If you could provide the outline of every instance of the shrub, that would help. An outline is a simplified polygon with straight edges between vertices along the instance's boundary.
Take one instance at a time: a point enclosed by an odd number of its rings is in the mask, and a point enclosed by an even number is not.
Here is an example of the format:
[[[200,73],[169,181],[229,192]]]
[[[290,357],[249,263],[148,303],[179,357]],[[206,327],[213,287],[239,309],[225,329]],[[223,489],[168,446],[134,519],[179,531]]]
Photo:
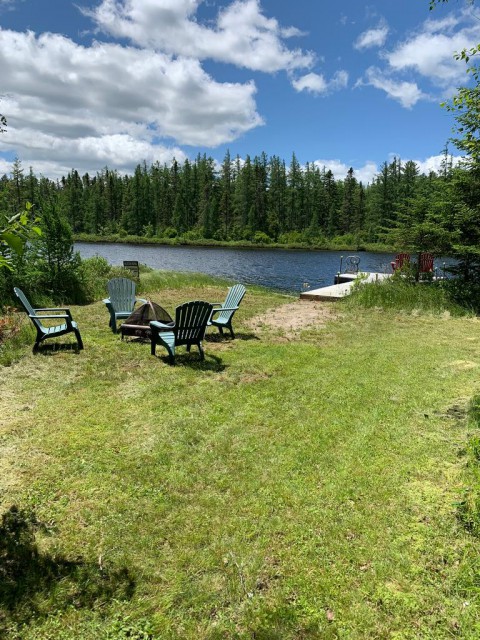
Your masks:
[[[159,233],[159,237],[172,238],[176,238],[178,235],[178,230],[172,227],[168,227],[163,230],[163,232]]]
[[[256,244],[270,244],[272,241],[270,237],[265,233],[261,231],[256,231],[253,237],[253,242]]]
[[[105,258],[98,256],[82,260],[80,267],[80,285],[77,297],[79,303],[87,304],[106,296],[106,283],[112,276],[112,267]]]

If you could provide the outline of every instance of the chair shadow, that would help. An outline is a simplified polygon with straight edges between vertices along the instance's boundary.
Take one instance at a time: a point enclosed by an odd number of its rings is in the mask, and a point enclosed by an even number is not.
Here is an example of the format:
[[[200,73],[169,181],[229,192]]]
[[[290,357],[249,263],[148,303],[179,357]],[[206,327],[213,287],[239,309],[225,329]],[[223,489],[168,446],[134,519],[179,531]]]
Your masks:
[[[57,608],[64,609],[69,607],[84,608],[106,604],[115,600],[128,600],[133,597],[135,590],[135,582],[127,568],[115,569],[107,568],[81,558],[69,560],[61,556],[50,556],[39,551],[35,539],[36,532],[46,528],[36,518],[34,512],[13,506],[1,517],[0,529],[0,633],[12,623],[23,625],[42,614],[40,610],[42,598]]]
[[[201,360],[199,354],[194,352],[178,352],[177,350],[175,358],[175,364],[170,366],[183,367],[188,367],[204,371],[220,372],[225,370],[226,366],[218,356],[206,353],[204,360]],[[168,355],[157,353],[156,358],[170,365],[170,361]]]
[[[219,333],[212,333],[206,334],[205,339],[206,341],[215,343],[230,342],[234,341],[228,332],[225,332],[223,335]],[[260,338],[256,335],[254,333],[236,332],[235,337],[236,340],[260,340]]]
[[[36,348],[35,344],[32,349],[32,354],[38,355],[51,356],[58,352],[65,351],[70,352],[74,352],[79,355],[80,350],[77,344],[71,343],[61,343],[63,344],[55,343],[51,343],[49,344],[42,344]]]

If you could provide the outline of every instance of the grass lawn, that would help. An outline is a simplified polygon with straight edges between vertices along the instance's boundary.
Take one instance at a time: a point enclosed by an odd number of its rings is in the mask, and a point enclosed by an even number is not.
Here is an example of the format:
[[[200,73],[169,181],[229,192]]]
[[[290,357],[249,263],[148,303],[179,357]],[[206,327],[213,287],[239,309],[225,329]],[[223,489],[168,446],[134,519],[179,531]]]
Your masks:
[[[473,427],[465,417],[470,399],[479,389],[479,319],[394,313],[376,309],[360,311],[338,306],[339,315],[323,326],[308,326],[300,333],[250,322],[254,317],[294,299],[250,288],[234,319],[237,340],[220,339],[215,329],[207,334],[205,362],[180,347],[176,367],[169,367],[164,348],[151,357],[149,344],[122,340],[108,329],[108,314],[102,302],[71,309],[86,342],[84,352],[45,349],[36,356],[27,348],[21,361],[0,371],[0,490],[3,525],[0,546],[0,636],[9,639],[180,639],[432,638],[479,638],[480,543],[461,526],[456,506],[468,476],[465,448]],[[173,276],[145,283],[150,297],[172,313],[178,303],[193,299],[223,300],[226,284],[198,277]],[[74,341],[70,334],[57,342]]]

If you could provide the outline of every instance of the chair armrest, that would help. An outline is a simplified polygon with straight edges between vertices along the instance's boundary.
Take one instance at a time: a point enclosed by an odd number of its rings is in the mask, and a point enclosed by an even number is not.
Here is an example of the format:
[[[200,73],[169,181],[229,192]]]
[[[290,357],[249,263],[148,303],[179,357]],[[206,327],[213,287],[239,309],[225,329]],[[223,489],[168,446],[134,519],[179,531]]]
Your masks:
[[[101,301],[105,304],[111,304],[111,302],[110,298],[106,298],[108,299],[104,299]]]
[[[70,309],[68,308],[35,308],[34,310],[35,312],[39,311],[43,311],[60,312],[70,313]]]
[[[150,321],[150,327],[156,329],[160,330],[165,329],[171,330],[175,327],[175,323],[172,321],[172,323],[166,324],[163,323],[159,321]]]
[[[230,308],[226,307],[222,307],[219,309],[215,309],[213,310],[211,315],[212,315],[221,311],[234,311],[238,309],[239,308],[237,305],[236,307],[232,307]]]
[[[71,315],[67,314],[29,314],[30,319],[31,318],[44,319],[70,319],[71,321]]]
[[[224,304],[219,302],[218,302],[209,303],[213,306],[217,306],[220,307]]]
[[[141,302],[145,304],[149,303],[148,302],[148,300],[141,298],[136,298],[135,301],[137,302]]]

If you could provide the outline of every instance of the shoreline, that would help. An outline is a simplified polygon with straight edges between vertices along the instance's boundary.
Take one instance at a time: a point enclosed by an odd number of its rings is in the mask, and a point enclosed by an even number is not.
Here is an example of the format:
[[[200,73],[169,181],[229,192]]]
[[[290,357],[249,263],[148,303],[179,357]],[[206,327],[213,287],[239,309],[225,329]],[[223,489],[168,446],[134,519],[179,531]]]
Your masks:
[[[205,239],[193,240],[178,238],[169,239],[165,238],[149,238],[141,236],[119,236],[115,235],[103,236],[84,234],[74,234],[73,238],[75,242],[109,244],[124,244],[154,246],[205,248],[228,248],[253,250],[257,249],[266,250],[309,251],[313,252],[326,251],[343,251],[355,253],[369,252],[374,253],[396,253],[396,249],[386,245],[369,243],[359,244],[355,246],[325,244],[327,245],[311,245],[304,243],[285,244],[275,243],[255,243],[248,241],[233,241],[229,242]]]

